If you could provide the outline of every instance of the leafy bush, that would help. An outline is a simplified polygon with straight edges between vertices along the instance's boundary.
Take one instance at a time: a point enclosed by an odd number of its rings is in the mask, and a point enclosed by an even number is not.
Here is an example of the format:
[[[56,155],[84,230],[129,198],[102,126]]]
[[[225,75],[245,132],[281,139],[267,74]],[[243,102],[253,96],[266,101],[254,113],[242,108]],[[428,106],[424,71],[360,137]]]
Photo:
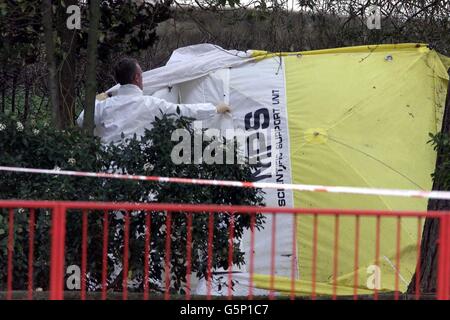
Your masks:
[[[171,115],[163,115],[154,124],[154,129],[146,131],[141,140],[135,137],[116,145],[102,146],[99,139],[85,136],[76,127],[62,132],[44,125],[40,126],[24,125],[10,117],[0,116],[0,164],[6,166],[28,167],[51,169],[56,167],[65,170],[123,172],[134,174],[237,180],[250,180],[252,168],[246,164],[223,165],[189,164],[174,165],[169,155],[176,142],[171,141],[171,133],[178,128],[184,128],[193,133],[190,119]],[[157,183],[138,181],[1,172],[0,199],[70,200],[185,203],[253,205],[262,205],[262,192],[258,190]],[[172,213],[172,243],[171,268],[172,274],[171,291],[183,293],[186,271],[186,212]],[[35,287],[48,288],[49,260],[49,239],[50,213],[43,209],[36,211],[35,255],[34,268]],[[151,220],[150,287],[156,290],[160,287],[164,268],[166,231],[164,226],[167,216],[165,212],[151,212]],[[28,212],[19,209],[15,211],[14,248],[14,289],[25,289],[27,284],[26,274],[28,266]],[[143,285],[145,212],[130,212],[130,243],[129,278],[139,290]],[[91,290],[98,289],[101,277],[101,264],[103,225],[103,212],[88,212],[88,284]],[[108,268],[110,276],[108,282],[109,288],[119,288],[123,277],[119,274],[113,275],[111,271],[121,265],[124,239],[123,224],[123,212],[110,212],[109,217],[109,243]],[[208,214],[193,214],[192,271],[199,277],[206,277]],[[214,255],[213,268],[228,267],[228,228],[230,221],[230,213],[222,212],[214,215]],[[69,211],[67,215],[66,265],[81,264],[81,212]],[[6,283],[8,212],[3,210],[0,215],[0,283]],[[245,229],[250,228],[250,217],[246,215],[234,215],[235,237],[233,263],[237,265],[244,263],[244,254],[240,249],[239,242]],[[256,229],[263,226],[263,215],[256,215]]]

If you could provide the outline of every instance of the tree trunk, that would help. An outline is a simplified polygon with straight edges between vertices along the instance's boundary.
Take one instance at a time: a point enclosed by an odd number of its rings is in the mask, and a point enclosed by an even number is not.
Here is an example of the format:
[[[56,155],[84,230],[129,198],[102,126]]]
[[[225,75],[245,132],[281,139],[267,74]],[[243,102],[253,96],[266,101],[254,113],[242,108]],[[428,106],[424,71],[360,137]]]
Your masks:
[[[437,273],[438,247],[437,242],[439,235],[439,219],[426,218],[425,222],[421,244],[420,271],[419,287],[421,293],[436,293],[437,287]],[[442,127],[442,132],[449,134],[450,132],[450,80],[448,86],[445,108]],[[446,200],[438,200],[433,199],[429,200],[427,210],[450,210],[450,201]],[[445,182],[435,176],[433,184],[433,190],[445,190]],[[440,148],[438,148],[435,170],[435,173],[445,158],[445,156]],[[416,293],[416,271],[408,288],[408,293]]]
[[[89,135],[93,135],[94,127],[94,116],[96,89],[96,74],[97,54],[97,50],[99,31],[100,5],[99,0],[91,0],[89,6],[89,28],[87,52],[86,84],[85,89],[85,109],[83,126],[83,130]]]
[[[2,113],[5,113],[6,99],[6,86],[3,86],[1,92],[2,90],[1,94],[2,98],[1,97],[2,102],[2,106],[1,107]],[[5,81],[4,83],[6,83],[6,80],[7,79],[2,80]]]
[[[30,83],[28,77],[25,72],[25,84],[24,82],[25,88],[24,107],[24,109],[22,117],[22,121],[26,121],[28,117],[29,113],[30,99],[29,100],[30,92]]]
[[[11,112],[14,113],[15,111],[16,92],[17,82],[17,77],[18,77],[16,72],[14,72],[12,85],[11,102]]]
[[[58,6],[56,17],[57,33],[61,40],[61,45],[60,49],[62,54],[57,60],[62,60],[58,63],[61,67],[58,73],[59,95],[59,104],[60,110],[59,112],[61,127],[64,128],[74,125],[75,115],[75,108],[76,94],[75,90],[76,74],[76,55],[78,48],[78,44],[76,32],[80,32],[76,29],[72,30],[68,29],[66,23],[67,19],[67,15],[66,11],[68,6],[78,4],[78,0],[69,0]]]
[[[55,53],[55,43],[53,33],[53,26],[52,19],[53,13],[51,0],[42,0],[41,7],[42,18],[42,22],[44,29],[44,34],[43,34],[45,45],[47,65],[49,71],[49,75],[48,77],[50,102],[52,107],[52,117],[53,125],[57,128],[62,129],[62,124],[60,120],[59,109],[59,92],[57,78],[56,56]]]
[[[1,89],[1,109],[2,113],[5,113],[6,103],[6,90],[7,76],[5,68],[5,63],[1,63],[3,64],[3,69],[1,81],[2,84]]]

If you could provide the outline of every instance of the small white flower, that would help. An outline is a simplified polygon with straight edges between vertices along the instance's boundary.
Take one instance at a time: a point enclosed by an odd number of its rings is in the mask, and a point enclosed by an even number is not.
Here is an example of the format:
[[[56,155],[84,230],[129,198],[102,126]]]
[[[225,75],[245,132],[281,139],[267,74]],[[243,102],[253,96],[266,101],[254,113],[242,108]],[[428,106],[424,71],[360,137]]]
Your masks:
[[[154,168],[154,166],[150,163],[145,163],[143,169],[146,171],[150,170],[151,172]]]
[[[41,131],[37,129],[33,129],[33,131],[32,131],[34,135],[38,135],[40,132]]]
[[[17,122],[16,125],[17,132],[18,130],[19,132],[24,130],[24,127],[22,123],[21,122]]]
[[[152,142],[153,141],[150,140],[146,141],[145,146],[145,147],[149,147],[148,148],[152,146]]]
[[[2,131],[6,129],[6,125],[2,123],[0,123],[0,131]]]
[[[68,161],[69,164],[73,166],[74,165],[76,164],[76,160],[73,158],[69,158]]]

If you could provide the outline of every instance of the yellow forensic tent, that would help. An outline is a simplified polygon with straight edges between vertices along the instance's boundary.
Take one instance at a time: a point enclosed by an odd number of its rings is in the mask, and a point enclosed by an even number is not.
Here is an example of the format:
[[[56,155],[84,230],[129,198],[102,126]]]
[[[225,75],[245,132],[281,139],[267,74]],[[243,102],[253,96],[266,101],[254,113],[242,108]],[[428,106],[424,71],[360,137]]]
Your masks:
[[[248,140],[265,135],[276,138],[257,142],[258,167],[254,175],[254,181],[339,186],[431,190],[436,153],[428,142],[430,133],[440,132],[447,88],[450,59],[421,44],[374,45],[289,53],[225,50],[210,43],[176,49],[167,65],[144,73],[144,92],[173,102],[192,103],[225,101],[231,105],[232,117],[220,115],[206,123],[207,127],[242,129]],[[401,229],[400,244],[399,290],[405,290],[415,270],[419,226],[417,219],[382,218],[380,222],[380,259],[375,267],[376,219],[367,217],[360,220],[360,235],[358,265],[358,287],[360,293],[373,293],[374,275],[377,271],[380,290],[395,290],[397,229]],[[335,217],[318,217],[318,227],[316,289],[318,294],[332,294],[334,253],[339,254],[337,295],[352,294],[355,276],[355,217],[339,217],[339,234],[337,252],[334,245]],[[309,214],[298,218],[297,225],[297,242],[292,242],[293,218],[280,214],[276,223],[275,289],[279,292],[289,292],[293,252],[296,248],[296,291],[300,294],[310,294],[312,290],[313,217]],[[426,210],[427,200],[377,196],[364,196],[267,189],[265,196],[267,206],[313,208],[396,210]],[[270,289],[272,218],[268,215],[265,229],[255,234],[255,289]],[[250,237],[247,233],[244,240],[247,262],[250,254]]]
[[[431,174],[434,170],[436,153],[428,142],[430,133],[434,134],[440,131],[447,90],[450,59],[441,55],[424,45],[412,44],[355,47],[285,54],[284,58],[291,166],[293,183],[386,188],[431,190],[432,184]],[[299,192],[294,194],[294,206],[304,208],[331,208],[393,210],[426,210],[427,200],[379,196],[368,196]],[[318,217],[317,294],[332,294],[335,217]],[[355,217],[341,217],[339,223],[339,254],[337,294],[353,294],[355,251]],[[394,218],[381,218],[379,274],[380,290],[395,290],[397,232],[398,220]],[[297,247],[299,280],[296,284],[296,291],[300,293],[310,293],[312,289],[313,216],[305,216],[298,219]],[[361,295],[370,291],[376,252],[376,218],[361,218],[360,229],[358,285]],[[404,292],[414,272],[417,254],[418,219],[401,218],[399,289]],[[277,290],[289,291],[292,283],[280,277],[276,283]],[[268,287],[268,277],[260,276],[256,278],[257,286]]]

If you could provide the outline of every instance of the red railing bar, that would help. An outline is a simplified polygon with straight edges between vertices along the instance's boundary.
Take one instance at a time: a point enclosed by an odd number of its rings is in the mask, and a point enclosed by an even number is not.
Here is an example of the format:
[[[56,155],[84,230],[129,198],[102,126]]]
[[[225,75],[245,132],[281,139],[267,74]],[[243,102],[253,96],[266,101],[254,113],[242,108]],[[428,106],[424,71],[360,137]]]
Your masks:
[[[358,286],[360,216],[376,216],[376,267],[380,264],[380,256],[381,216],[397,218],[395,287],[394,298],[399,300],[401,249],[401,218],[406,217],[418,217],[418,230],[417,249],[418,254],[415,298],[420,299],[420,249],[422,225],[421,218],[435,217],[425,212],[404,212],[356,211],[348,210],[327,212],[328,209],[310,209],[300,210],[292,207],[294,220],[293,233],[293,253],[291,265],[291,299],[295,298],[295,271],[297,214],[314,214],[314,220],[312,274],[312,298],[316,297],[317,250],[318,224],[318,214],[335,215],[334,253],[333,264],[333,299],[337,299],[337,282],[339,267],[339,220],[341,215],[345,216],[354,215],[356,219],[355,244],[355,252],[354,299],[357,299]],[[207,275],[208,283],[208,299],[211,298],[212,267],[213,263],[214,214],[231,208],[235,214],[241,209],[253,208],[244,213],[251,214],[251,237],[250,278],[249,299],[253,297],[254,256],[255,214],[262,213],[272,210],[272,231],[270,292],[269,298],[274,299],[274,292],[276,249],[276,213],[289,213],[290,210],[274,211],[270,208],[239,206],[181,205],[167,205],[164,209],[168,207],[183,211],[190,207],[196,208],[189,215],[193,213],[203,213],[205,208],[215,208],[214,212],[209,210]],[[70,206],[71,202],[53,202],[55,205],[52,217],[50,299],[63,299],[65,233],[65,224],[66,204]],[[435,216],[441,219],[441,232],[439,240],[439,259],[438,298],[447,299],[450,293],[448,288],[450,277],[448,273],[450,248],[449,220],[450,216],[444,211]],[[12,299],[13,277],[14,241],[14,210],[9,207],[8,236],[7,299]],[[22,205],[18,206],[30,209],[29,227],[28,278],[28,298],[33,299],[33,272],[34,250],[35,206]],[[82,206],[83,210],[82,223],[81,299],[86,300],[87,249],[88,217],[88,208]],[[123,299],[128,299],[128,278],[130,218],[128,209],[125,214],[124,239]],[[169,210],[166,222],[166,274],[166,287],[165,298],[170,297],[171,213]],[[104,220],[104,237],[103,268],[107,267],[107,257],[108,223],[108,219]],[[102,297],[106,298],[106,270],[102,269]],[[141,210],[148,205],[132,204],[110,204],[117,205],[117,209],[133,205],[134,209]],[[186,280],[190,279],[191,261],[188,261]],[[150,254],[150,240],[146,235],[146,251]],[[231,260],[233,256],[233,241],[230,232]],[[374,291],[374,299],[378,299],[378,282]],[[146,272],[149,272],[150,261],[144,261]],[[192,240],[187,238],[187,252],[192,248],[189,244]],[[229,268],[229,281],[232,281],[232,268]],[[190,280],[186,296],[190,298]],[[158,210],[163,204],[152,206]],[[146,215],[146,223],[151,218]],[[144,289],[148,291],[148,287],[144,285]],[[84,203],[90,205],[92,210],[92,203]],[[188,227],[188,233],[193,232]],[[229,295],[232,287],[229,285]],[[109,216],[105,210],[105,217]]]
[[[171,270],[170,266],[171,256],[171,239],[172,217],[172,212],[168,210],[166,217],[166,232],[165,253],[165,290],[164,299],[169,301],[170,297],[170,289],[171,279],[170,274]]]
[[[438,252],[438,272],[436,296],[437,300],[443,300],[444,292],[444,284],[443,286],[445,275],[445,258],[444,256],[446,251],[444,246],[445,244],[445,231],[447,228],[447,219],[444,218],[439,220],[439,234],[437,242]]]
[[[7,292],[6,299],[11,301],[12,297],[13,277],[13,266],[14,244],[14,211],[11,207],[11,209],[9,209],[8,228],[7,253],[8,251],[7,262]]]
[[[339,216],[335,214],[335,220],[334,241],[334,247],[333,268],[333,286],[332,299],[336,301],[337,295],[337,282],[338,274],[339,254]]]
[[[144,283],[143,287],[144,293],[143,298],[144,300],[148,300],[149,296],[149,271],[150,267],[149,260],[150,250],[151,228],[151,212],[145,212],[145,234],[144,255]]]
[[[397,227],[396,248],[396,265],[395,282],[395,286],[394,299],[397,300],[399,299],[399,287],[400,267],[400,257],[401,251],[400,253],[401,247],[400,249],[401,233],[401,217],[397,217]]]
[[[296,243],[297,239],[296,233],[297,235],[297,215],[293,215],[293,222],[292,243],[292,247],[291,268],[291,292],[290,299],[293,300],[295,299],[296,287],[295,285],[296,277],[297,251],[297,247]]]
[[[102,300],[106,300],[107,296],[107,282],[108,258],[107,253],[108,255],[108,247],[109,225],[109,219],[108,210],[104,210],[103,223],[103,236],[102,257]]]
[[[209,212],[208,227],[208,248],[207,269],[207,299],[209,300],[211,299],[212,281],[212,271],[213,249],[213,242],[214,220],[214,216],[212,212]]]
[[[437,300],[447,300],[449,297],[449,269],[450,265],[449,244],[450,240],[449,229],[450,225],[448,216],[441,218],[440,221],[439,231],[438,246],[438,267],[437,290]]]
[[[227,290],[227,294],[228,300],[232,300],[232,285],[233,287],[232,280],[233,256],[234,246],[234,214],[230,212],[229,229],[229,239],[228,260],[228,271]]]
[[[272,215],[272,221],[271,250],[271,257],[270,278],[270,286],[269,299],[273,300],[274,298],[274,282],[275,272],[276,242],[276,216],[273,212]]]
[[[52,215],[51,248],[50,275],[50,300],[62,300],[64,297],[64,274],[65,252],[65,247],[66,209],[62,204],[57,204],[54,209]]]
[[[445,249],[446,247],[445,254],[445,264],[446,262],[445,269],[445,276],[444,287],[445,291],[444,294],[444,298],[445,300],[449,300],[450,296],[450,248],[450,218],[446,216],[447,224],[445,235],[446,235],[445,242]]]
[[[124,222],[124,238],[123,259],[123,279],[122,283],[123,293],[123,300],[127,300],[128,298],[128,279],[129,257],[129,246],[130,222],[129,211],[125,211]]]
[[[82,237],[81,258],[81,300],[85,300],[86,298],[86,281],[87,273],[86,275],[87,269],[87,247],[88,225],[88,220],[87,211],[83,209],[82,214]]]
[[[444,236],[445,234],[447,219],[444,218],[439,220],[439,233],[437,242],[438,252],[438,260],[437,264],[438,269],[437,280],[437,299],[439,300],[443,300],[443,287],[445,268],[444,242],[445,242]]]
[[[28,300],[32,300],[33,298],[33,288],[34,256],[34,247],[35,225],[35,209],[30,209],[29,224],[29,242],[28,263]]]
[[[313,246],[312,267],[312,287],[311,294],[312,300],[316,300],[316,281],[317,261],[317,251],[318,231],[318,218],[317,214],[314,214],[313,223]]]
[[[421,293],[420,290],[420,278],[421,272],[420,274],[421,264],[421,247],[422,227],[422,220],[419,216],[417,223],[418,221],[418,226],[417,233],[418,231],[417,238],[417,263],[416,267],[415,284],[415,299],[419,301]]]
[[[379,262],[380,264],[379,258],[380,260],[380,233],[381,221],[380,216],[376,216],[376,239],[375,258],[375,265],[378,269],[380,267]],[[377,277],[375,280],[374,293],[374,300],[378,300],[378,289],[377,287],[378,281]],[[378,274],[375,275],[378,277]]]
[[[444,298],[445,300],[449,300],[450,296],[450,244],[450,218],[446,216],[447,224],[445,235],[446,235],[445,246],[446,250],[445,251],[445,264],[446,262],[445,269],[445,274],[444,289],[445,287]]]
[[[308,215],[313,214],[330,215],[334,216],[336,213],[336,209],[303,208],[283,208],[283,209],[271,207],[245,206],[217,205],[174,204],[154,203],[145,203],[140,204],[134,203],[119,203],[97,202],[80,202],[62,201],[58,202],[52,201],[28,201],[6,200],[0,200],[0,208],[18,207],[27,208],[52,208],[57,205],[61,205],[68,209],[115,210],[132,210],[175,211],[188,211],[194,213],[201,213],[205,211],[219,213],[229,211],[233,211],[236,213],[268,213],[275,212],[278,214],[303,214]],[[423,217],[438,217],[450,215],[450,211],[396,211],[382,212],[374,210],[354,210],[346,209],[338,211],[340,216],[388,216]]]
[[[359,248],[360,228],[360,217],[356,215],[355,220],[355,245],[354,266],[355,271],[354,276],[354,300],[358,300],[358,296],[359,276]]]
[[[186,253],[187,257],[186,258],[187,262],[186,273],[186,300],[190,300],[191,298],[191,285],[192,253],[192,222],[193,224],[192,218],[192,214],[188,212],[187,217],[187,228],[186,249]]]
[[[248,296],[249,300],[252,300],[253,298],[254,275],[254,265],[255,245],[255,228],[256,218],[255,214],[250,214],[250,230],[251,234],[250,249],[250,270],[249,292]]]

